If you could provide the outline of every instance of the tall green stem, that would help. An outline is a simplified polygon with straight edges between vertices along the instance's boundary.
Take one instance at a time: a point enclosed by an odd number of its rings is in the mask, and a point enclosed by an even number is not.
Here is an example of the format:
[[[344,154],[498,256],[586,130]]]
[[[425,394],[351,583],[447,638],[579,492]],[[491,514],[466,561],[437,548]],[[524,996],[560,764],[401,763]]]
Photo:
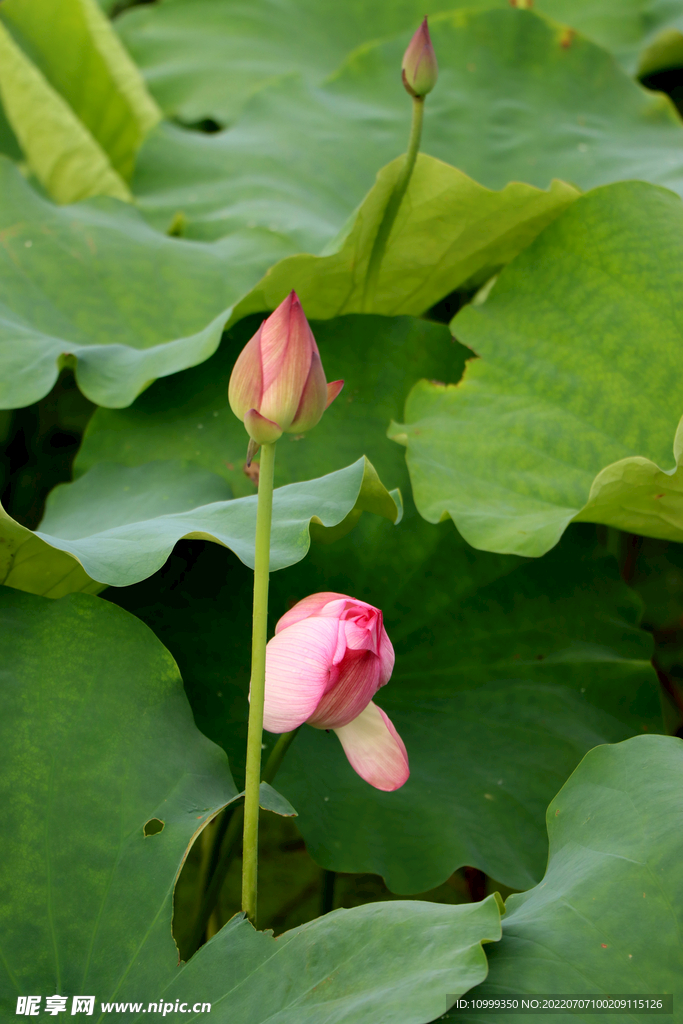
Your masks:
[[[254,589],[250,700],[247,747],[244,812],[242,890],[242,909],[254,924],[256,920],[257,902],[259,797],[265,686],[265,658],[266,654],[269,570],[275,449],[275,443],[263,445],[261,450],[255,547]]]
[[[379,276],[387,244],[395,219],[404,197],[412,175],[420,145],[425,97],[413,97],[413,103],[411,129],[407,153],[399,175],[384,212],[371,252],[365,282],[363,306],[365,312],[371,312],[373,308]]]
[[[219,898],[244,823],[244,806],[234,804],[226,808],[216,829],[210,863],[202,882],[203,894],[189,943],[189,955],[195,952],[202,942],[210,918]],[[280,735],[272,749],[261,775],[262,782],[272,783],[292,742],[299,731],[300,727],[288,733]]]

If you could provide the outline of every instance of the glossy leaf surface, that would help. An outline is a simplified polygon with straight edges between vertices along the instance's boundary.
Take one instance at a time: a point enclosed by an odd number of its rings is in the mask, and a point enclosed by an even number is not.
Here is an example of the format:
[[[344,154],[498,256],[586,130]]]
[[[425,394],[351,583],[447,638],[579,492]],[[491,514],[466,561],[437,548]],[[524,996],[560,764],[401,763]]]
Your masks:
[[[1,508],[0,531],[3,540],[2,583],[19,589],[55,598],[79,590],[95,592],[104,585],[127,586],[149,577],[163,565],[176,542],[185,537],[201,537],[231,548],[248,565],[253,568],[257,496],[234,499],[224,479],[196,467],[178,462],[156,462],[133,468],[103,462],[74,483],[61,485],[51,492],[40,530],[33,532],[13,521]],[[309,529],[312,519],[321,527],[335,527],[355,512],[369,511],[396,520],[400,517],[400,495],[387,492],[371,464],[363,457],[353,465],[316,480],[288,485],[274,493],[271,547],[271,572],[303,559],[310,544]]]

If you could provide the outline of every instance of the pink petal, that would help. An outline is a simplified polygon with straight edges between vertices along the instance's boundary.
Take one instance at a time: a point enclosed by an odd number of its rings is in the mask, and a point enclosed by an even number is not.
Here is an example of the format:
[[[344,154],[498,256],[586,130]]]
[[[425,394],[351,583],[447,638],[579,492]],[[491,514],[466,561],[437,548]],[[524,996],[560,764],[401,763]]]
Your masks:
[[[347,651],[338,667],[338,677],[321,698],[315,711],[308,719],[310,725],[326,729],[343,727],[357,718],[370,702],[380,685],[380,660],[372,651]]]
[[[331,592],[319,592],[302,599],[280,618],[275,628],[276,634],[293,624],[310,616],[318,614],[326,605],[333,601],[343,600],[352,600],[342,594]]]
[[[268,731],[276,733],[288,732],[305,722],[315,711],[330,682],[330,670],[337,643],[338,625],[336,620],[316,617],[297,622],[280,631],[269,642],[266,649],[266,672],[264,726]]]
[[[236,361],[229,381],[228,398],[231,409],[238,418],[243,420],[247,410],[260,407],[263,383],[261,363],[260,341],[263,328],[263,323],[257,332],[242,350]]]
[[[289,428],[290,432],[304,432],[313,428],[320,420],[326,408],[327,394],[327,388],[324,372],[319,354],[315,350],[311,357],[310,369],[303,389],[298,407]]]
[[[278,422],[285,430],[289,428],[296,414],[309,375],[313,353],[317,354],[317,347],[303,310],[296,294],[292,292],[280,305],[264,324],[261,339],[261,356],[263,376],[263,392],[260,409],[263,415]]]
[[[341,391],[344,385],[344,380],[339,380],[327,384],[327,393],[325,409],[328,408]]]
[[[376,788],[386,791],[393,791],[401,787],[407,780],[410,774],[407,752],[404,744],[385,712],[371,701],[362,713],[350,723],[334,730],[341,742],[347,757],[353,769],[367,782]]]
[[[392,674],[395,662],[395,652],[384,627],[382,626],[380,638],[380,686],[384,686],[389,680]]]

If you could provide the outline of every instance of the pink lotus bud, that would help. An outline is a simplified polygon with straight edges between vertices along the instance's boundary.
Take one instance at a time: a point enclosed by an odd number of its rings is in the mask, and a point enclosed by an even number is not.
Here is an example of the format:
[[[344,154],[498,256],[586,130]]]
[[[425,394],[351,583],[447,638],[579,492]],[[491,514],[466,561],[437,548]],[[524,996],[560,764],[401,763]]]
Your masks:
[[[229,382],[229,403],[236,416],[243,421],[250,436],[259,444],[273,443],[285,432],[305,432],[317,424],[324,412],[341,390],[343,381],[327,384],[317,345],[296,293],[292,291],[261,326],[239,355]]]
[[[438,64],[429,33],[427,16],[412,38],[404,55],[402,65],[402,78],[405,88],[413,97],[421,98],[427,95],[435,86],[438,75]]]
[[[354,770],[366,781],[378,789],[392,791],[402,786],[410,776],[406,748],[388,717],[371,699],[377,690],[388,682],[394,667],[394,651],[383,625],[382,612],[369,604],[339,593],[318,593],[303,599],[279,620],[274,636],[267,645],[264,727],[274,733],[287,733],[305,722],[316,728],[335,731]]]

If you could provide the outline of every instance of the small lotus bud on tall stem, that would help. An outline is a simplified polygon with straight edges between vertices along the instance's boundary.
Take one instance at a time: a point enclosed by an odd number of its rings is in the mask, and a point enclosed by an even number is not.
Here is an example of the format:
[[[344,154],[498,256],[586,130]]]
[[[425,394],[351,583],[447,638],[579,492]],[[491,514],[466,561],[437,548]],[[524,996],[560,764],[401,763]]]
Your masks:
[[[397,215],[408,187],[415,166],[421,139],[425,97],[435,86],[438,74],[438,65],[425,18],[411,40],[404,54],[402,65],[402,79],[404,86],[413,99],[412,121],[407,153],[403,164],[387,203],[374,240],[368,263],[363,294],[363,308],[365,312],[381,312],[375,308],[376,296],[381,268],[388,241]]]

